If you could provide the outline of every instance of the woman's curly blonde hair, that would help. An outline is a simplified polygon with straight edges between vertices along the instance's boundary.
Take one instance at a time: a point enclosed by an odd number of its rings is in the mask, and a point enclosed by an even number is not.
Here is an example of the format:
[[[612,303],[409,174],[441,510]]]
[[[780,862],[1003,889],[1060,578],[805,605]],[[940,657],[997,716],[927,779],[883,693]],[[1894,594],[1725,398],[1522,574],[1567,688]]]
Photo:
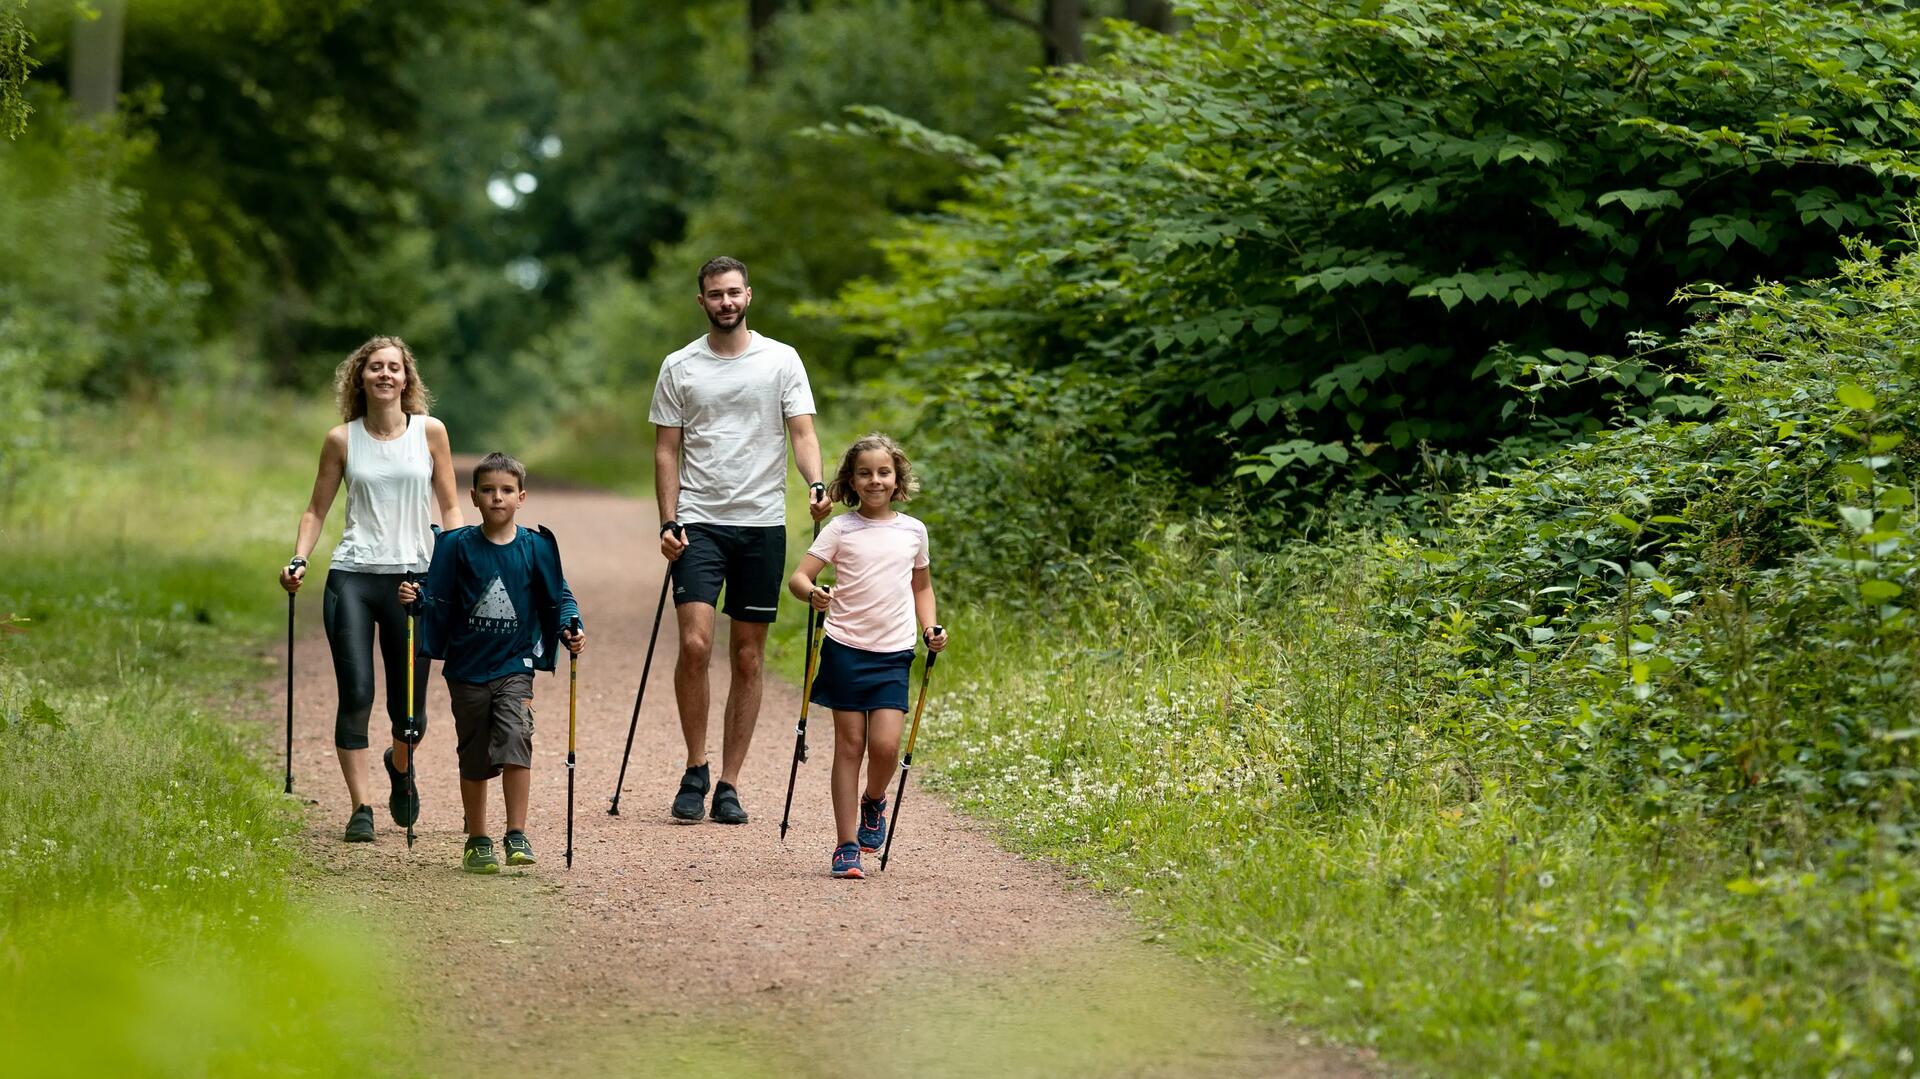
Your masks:
[[[434,397],[419,376],[415,358],[407,344],[399,336],[373,336],[341,362],[336,370],[334,384],[337,404],[343,419],[349,422],[364,416],[368,412],[362,375],[367,363],[375,352],[390,347],[397,349],[402,357],[406,380],[401,402],[404,413],[415,415],[428,414]]]
[[[862,437],[853,443],[846,452],[835,476],[828,486],[828,499],[852,506],[859,505],[859,497],[853,486],[853,477],[859,455],[870,450],[884,450],[891,455],[897,483],[890,502],[907,502],[920,490],[919,483],[913,471],[911,463],[897,443],[886,434],[875,432]]]

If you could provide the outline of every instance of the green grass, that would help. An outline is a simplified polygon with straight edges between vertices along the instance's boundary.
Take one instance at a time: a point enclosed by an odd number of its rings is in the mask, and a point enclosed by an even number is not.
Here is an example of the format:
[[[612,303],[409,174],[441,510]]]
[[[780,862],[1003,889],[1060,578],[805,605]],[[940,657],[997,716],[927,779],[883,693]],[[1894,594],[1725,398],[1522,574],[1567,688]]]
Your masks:
[[[1426,729],[1393,641],[1368,632],[1362,559],[1280,589],[1259,586],[1287,568],[1231,546],[1209,550],[1174,542],[1129,569],[1091,570],[1043,604],[969,606],[948,615],[956,643],[937,675],[920,754],[930,783],[997,824],[1006,843],[1068,864],[1100,888],[1122,893],[1185,952],[1229,960],[1265,1007],[1424,1070],[1461,1075],[1871,1075],[1912,1073],[1920,1024],[1920,868],[1870,830],[1844,837],[1777,836],[1752,857],[1726,843],[1717,824],[1677,808],[1647,819],[1603,791],[1525,789],[1535,777],[1522,761],[1491,769],[1455,737]]]
[[[0,911],[0,1030],[20,1074],[384,1074],[397,1069],[383,1048],[393,1013],[367,986],[384,978],[368,931],[319,921],[299,894],[305,870],[295,845],[301,812],[282,792],[277,737],[230,712],[230,694],[267,676],[257,646],[278,636],[286,606],[272,580],[306,495],[326,415],[274,401],[241,408],[256,422],[232,425],[233,405],[176,400],[75,417],[63,427],[63,453],[32,476],[1,521],[7,552],[0,611],[12,620],[0,639]]]

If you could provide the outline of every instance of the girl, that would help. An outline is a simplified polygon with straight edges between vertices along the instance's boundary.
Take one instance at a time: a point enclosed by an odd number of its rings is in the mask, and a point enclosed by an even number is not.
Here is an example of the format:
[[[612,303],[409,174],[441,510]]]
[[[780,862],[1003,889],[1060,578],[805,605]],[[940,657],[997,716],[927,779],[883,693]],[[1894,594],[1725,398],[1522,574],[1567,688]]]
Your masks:
[[[918,627],[933,653],[945,649],[947,634],[930,632],[937,624],[935,599],[930,579],[927,530],[919,520],[893,510],[892,503],[908,501],[919,488],[905,454],[887,435],[871,433],[847,449],[827,496],[858,509],[833,519],[819,534],[789,581],[790,592],[827,616],[810,702],[833,711],[836,734],[831,786],[838,841],[830,867],[833,877],[862,879],[861,853],[879,850],[887,837],[885,787],[896,765]],[[836,585],[831,589],[817,586],[815,578],[828,563],[836,567]],[[869,765],[864,794],[855,802],[863,756]]]
[[[398,337],[375,336],[350,354],[336,370],[335,394],[344,423],[330,430],[323,445],[310,501],[298,524],[294,556],[280,572],[280,583],[290,594],[300,589],[310,555],[343,479],[348,487],[344,534],[331,557],[322,613],[339,689],[334,741],[352,807],[344,838],[348,843],[373,841],[373,812],[368,802],[368,729],[374,691],[372,651],[377,626],[393,745],[383,755],[391,789],[388,804],[393,821],[404,826],[418,819],[418,800],[407,796],[404,774],[408,766],[406,680],[407,616],[397,594],[403,576],[427,571],[433,548],[429,511],[435,502],[444,528],[461,527],[464,518],[456,502],[448,431],[427,413],[431,400],[408,346]],[[423,732],[427,663],[416,661],[414,711],[417,729]]]

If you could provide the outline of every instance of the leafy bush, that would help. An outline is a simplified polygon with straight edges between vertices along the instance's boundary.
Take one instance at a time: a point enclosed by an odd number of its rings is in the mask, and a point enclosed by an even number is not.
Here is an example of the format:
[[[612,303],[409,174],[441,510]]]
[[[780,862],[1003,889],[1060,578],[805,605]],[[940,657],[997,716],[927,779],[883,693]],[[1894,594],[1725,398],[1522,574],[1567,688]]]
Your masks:
[[[1920,256],[1858,244],[1836,278],[1804,289],[1696,290],[1708,316],[1666,348],[1692,376],[1658,376],[1669,411],[1630,416],[1452,503],[1453,523],[1430,540],[1358,532],[1271,548],[1242,515],[1177,511],[1131,518],[1133,542],[1062,559],[1037,596],[964,598],[947,618],[958,640],[926,730],[931,777],[1025,848],[1059,858],[1142,905],[1184,949],[1233,961],[1274,1009],[1443,1073],[1588,1075],[1905,1074],[1920,1036],[1920,876],[1915,873],[1915,659],[1914,379],[1920,336]],[[1544,393],[1649,375],[1644,363],[1521,363],[1514,373]]]
[[[8,268],[0,277],[0,408],[10,419],[0,438],[0,513],[10,507],[16,487],[50,452],[55,422],[66,404],[79,397],[107,398],[164,384],[196,368],[194,320],[205,289],[192,262],[165,263],[154,257],[136,226],[140,198],[123,183],[126,173],[151,147],[115,127],[69,126],[57,102],[42,107],[30,131],[20,139],[0,142],[0,264]]]
[[[1748,291],[1698,290],[1715,312],[1679,342],[1696,374],[1689,380],[1717,406],[1709,418],[1636,417],[1461,501],[1458,526],[1435,549],[1421,552],[1427,572],[1401,575],[1403,631],[1434,642],[1436,670],[1459,687],[1444,720],[1462,729],[1512,730],[1527,747],[1556,761],[1555,779],[1602,783],[1657,802],[1672,788],[1703,790],[1728,807],[1760,799],[1808,813],[1847,809],[1872,819],[1915,823],[1915,662],[1920,653],[1913,608],[1916,564],[1914,345],[1920,326],[1920,259],[1859,244],[1843,275],[1801,296],[1776,285]],[[1543,383],[1566,381],[1566,368],[1534,368]]]
[[[1911,189],[1920,130],[1920,13],[1903,4],[1692,0],[1526,0],[1522,3],[1354,0],[1315,5],[1206,0],[1188,32],[1170,37],[1119,27],[1106,61],[1050,75],[1000,159],[970,148],[954,156],[976,163],[963,199],[888,248],[891,280],[848,289],[835,312],[963,403],[972,371],[1075,372],[1111,391],[1085,399],[1085,432],[1143,432],[1095,447],[1128,462],[1165,457],[1200,485],[1219,485],[1235,467],[1275,496],[1332,471],[1403,483],[1420,468],[1422,448],[1474,452],[1510,438],[1509,456],[1596,426],[1606,415],[1591,384],[1526,413],[1500,382],[1555,349],[1585,357],[1623,354],[1634,330],[1677,332],[1690,315],[1669,298],[1691,281],[1802,280],[1832,271],[1840,230],[1876,230]]]

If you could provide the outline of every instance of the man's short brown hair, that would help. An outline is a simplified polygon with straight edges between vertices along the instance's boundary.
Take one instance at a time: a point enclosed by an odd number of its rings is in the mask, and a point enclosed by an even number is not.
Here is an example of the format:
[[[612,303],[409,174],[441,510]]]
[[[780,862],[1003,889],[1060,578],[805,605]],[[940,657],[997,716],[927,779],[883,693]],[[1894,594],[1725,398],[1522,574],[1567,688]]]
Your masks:
[[[702,265],[698,275],[698,283],[699,291],[704,293],[707,281],[712,277],[729,272],[740,272],[744,284],[749,283],[747,266],[738,259],[725,255],[712,258]]]

